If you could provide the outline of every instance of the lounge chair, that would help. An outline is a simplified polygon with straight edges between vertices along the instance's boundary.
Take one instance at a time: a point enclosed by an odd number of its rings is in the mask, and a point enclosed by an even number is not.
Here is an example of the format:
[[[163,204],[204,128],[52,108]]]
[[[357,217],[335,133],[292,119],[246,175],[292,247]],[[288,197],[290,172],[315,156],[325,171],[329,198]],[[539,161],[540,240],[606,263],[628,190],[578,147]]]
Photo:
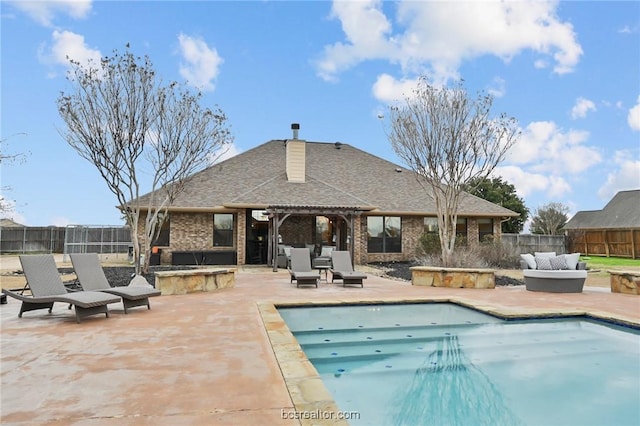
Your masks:
[[[304,285],[315,285],[317,288],[320,277],[319,271],[315,271],[311,269],[310,251],[306,248],[292,248],[291,253],[290,266],[289,270],[291,277],[291,282],[296,281],[297,287]]]
[[[54,302],[62,302],[74,306],[75,310],[76,321],[79,323],[82,318],[92,315],[103,313],[109,318],[107,305],[111,303],[118,303],[120,299],[112,295],[100,292],[86,291],[67,292],[58,272],[52,255],[30,255],[19,257],[32,296],[17,293],[4,288],[2,292],[23,302],[18,317],[22,317],[23,312],[41,309],[48,309],[51,314]]]
[[[84,290],[104,292],[118,296],[122,298],[125,315],[130,307],[145,306],[150,309],[149,297],[160,296],[161,292],[153,288],[137,286],[129,286],[111,287],[104,273],[97,254],[92,253],[86,254],[71,254],[70,257],[79,282]]]
[[[350,285],[359,285],[363,288],[363,280],[367,278],[366,274],[354,271],[349,251],[332,251],[332,267],[331,271],[332,275],[332,283],[336,279],[342,279],[343,283],[343,286]]]

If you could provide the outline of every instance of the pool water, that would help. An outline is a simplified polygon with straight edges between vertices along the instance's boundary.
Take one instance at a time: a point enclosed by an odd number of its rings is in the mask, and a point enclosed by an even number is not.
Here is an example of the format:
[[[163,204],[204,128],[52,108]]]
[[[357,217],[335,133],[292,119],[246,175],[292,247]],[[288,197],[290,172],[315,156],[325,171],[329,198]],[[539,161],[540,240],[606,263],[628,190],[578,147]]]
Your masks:
[[[322,378],[341,410],[360,412],[360,418],[349,420],[350,424],[393,425],[640,425],[640,332],[584,319],[565,319],[506,321],[469,309],[448,303],[426,304],[291,308],[278,309],[281,315]]]

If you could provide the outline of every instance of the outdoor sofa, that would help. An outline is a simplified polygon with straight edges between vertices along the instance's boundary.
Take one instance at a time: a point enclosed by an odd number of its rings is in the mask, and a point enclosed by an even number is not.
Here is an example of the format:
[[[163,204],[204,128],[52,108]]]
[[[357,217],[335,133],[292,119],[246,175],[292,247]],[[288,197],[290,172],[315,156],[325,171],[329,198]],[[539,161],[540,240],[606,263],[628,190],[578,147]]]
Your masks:
[[[583,291],[584,283],[587,277],[586,263],[579,261],[580,253],[564,254],[558,255],[554,252],[536,252],[533,254],[521,254],[521,265],[527,291],[562,293],[579,293]]]

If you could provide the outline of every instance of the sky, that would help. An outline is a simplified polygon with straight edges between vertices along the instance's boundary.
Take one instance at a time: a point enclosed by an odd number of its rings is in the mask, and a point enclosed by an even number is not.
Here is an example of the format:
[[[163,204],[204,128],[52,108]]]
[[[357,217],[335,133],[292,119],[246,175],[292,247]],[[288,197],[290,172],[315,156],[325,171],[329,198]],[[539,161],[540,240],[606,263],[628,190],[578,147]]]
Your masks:
[[[640,188],[640,1],[550,1],[479,2],[471,1],[226,1],[1,1],[1,106],[0,136],[2,156],[19,154],[19,159],[1,163],[1,193],[13,206],[3,215],[28,226],[123,225],[116,199],[91,163],[80,157],[63,139],[64,124],[55,107],[59,93],[72,89],[66,78],[69,58],[85,63],[130,47],[131,53],[149,57],[163,82],[181,81],[203,92],[202,106],[218,106],[226,113],[234,141],[226,156],[238,154],[270,140],[292,138],[291,123],[300,123],[299,138],[310,141],[346,143],[403,166],[390,145],[383,118],[391,105],[410,93],[421,75],[436,85],[450,85],[461,80],[472,98],[481,90],[494,96],[492,112],[517,118],[522,135],[493,173],[514,186],[532,213],[552,201],[566,205],[570,216],[581,210],[601,210],[617,191]]]

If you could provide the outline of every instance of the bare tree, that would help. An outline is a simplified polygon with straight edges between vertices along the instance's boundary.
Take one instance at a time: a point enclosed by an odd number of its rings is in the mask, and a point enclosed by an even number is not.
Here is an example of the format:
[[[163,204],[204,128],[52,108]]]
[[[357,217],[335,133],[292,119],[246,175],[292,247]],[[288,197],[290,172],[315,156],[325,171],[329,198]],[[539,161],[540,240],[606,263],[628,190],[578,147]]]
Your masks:
[[[200,104],[202,93],[194,93],[184,86],[174,82],[164,86],[157,78],[150,58],[135,57],[128,49],[123,55],[114,52],[112,57],[104,57],[99,64],[84,65],[72,60],[68,79],[74,88],[68,93],[61,93],[57,101],[58,111],[68,127],[62,135],[79,155],[95,165],[111,192],[116,195],[118,204],[131,230],[137,274],[140,272],[140,253],[145,253],[143,271],[148,271],[152,241],[157,238],[168,209],[182,190],[185,182],[191,175],[209,164],[222,147],[232,141],[225,114],[218,108],[203,108]],[[141,197],[141,188],[150,185],[148,196]],[[146,213],[143,229],[140,222],[142,212]]]
[[[568,216],[569,208],[563,204],[558,202],[551,202],[541,207],[537,208],[531,222],[530,229],[533,234],[554,235],[561,235],[562,228],[565,226],[568,220]]]
[[[18,135],[26,135],[26,133],[16,133],[5,139],[0,139],[0,166],[18,163],[19,164],[23,163],[26,159],[28,153],[12,153],[7,151],[7,142],[9,138]],[[0,187],[0,214],[7,214],[14,210],[15,204],[15,200],[8,200],[4,194],[12,190],[12,186],[2,185]]]
[[[404,103],[390,107],[390,130],[388,136],[394,150],[403,162],[416,173],[419,181],[436,202],[442,259],[444,266],[450,265],[455,245],[458,207],[465,188],[469,191],[471,184],[487,177],[504,158],[509,148],[515,143],[520,133],[516,120],[503,114],[491,119],[489,114],[493,103],[492,95],[480,93],[476,99],[470,98],[461,81],[454,88],[438,87],[429,84],[426,78],[422,77],[411,95],[405,97]]]

